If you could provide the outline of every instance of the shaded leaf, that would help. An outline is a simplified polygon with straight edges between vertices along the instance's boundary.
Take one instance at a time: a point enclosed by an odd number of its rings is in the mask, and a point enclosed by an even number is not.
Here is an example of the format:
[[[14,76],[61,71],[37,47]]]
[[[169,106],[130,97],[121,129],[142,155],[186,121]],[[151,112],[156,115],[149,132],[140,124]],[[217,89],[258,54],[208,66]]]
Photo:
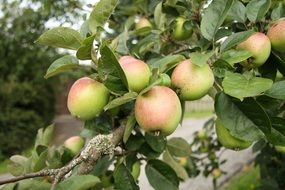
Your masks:
[[[214,51],[213,51],[206,53],[202,53],[198,52],[190,53],[189,57],[190,57],[192,63],[199,66],[204,66],[202,65],[207,64],[207,62],[211,56],[212,57],[214,55]]]
[[[247,4],[246,9],[246,14],[248,18],[251,22],[255,22],[261,20],[265,15],[269,9],[271,4],[271,0],[252,0]]]
[[[139,190],[139,188],[137,184],[136,184],[134,179],[132,175],[129,170],[128,170],[124,164],[120,164],[116,169],[114,173],[115,187],[118,190]]]
[[[285,100],[285,80],[283,80],[281,81],[275,82],[272,86],[272,88],[266,91],[265,94],[266,95],[270,97],[282,100]]]
[[[153,150],[159,153],[162,153],[164,150],[166,146],[166,140],[164,136],[160,134],[161,135],[156,135],[152,133],[146,133],[145,136],[146,141]]]
[[[231,65],[233,66],[236,63],[242,62],[242,61],[246,60],[252,56],[252,53],[246,50],[238,50],[233,49],[223,52],[220,58],[221,59],[225,61]]]
[[[79,67],[79,62],[75,57],[70,55],[66,55],[56,60],[51,64],[46,73],[44,77],[47,78],[51,77],[58,74],[71,69]]]
[[[81,60],[90,60],[91,58],[91,52],[95,35],[91,35],[93,36],[90,36],[85,39],[84,40],[82,44],[79,48],[76,53],[76,57]]]
[[[61,182],[56,186],[55,190],[85,190],[90,188],[93,187],[100,182],[99,178],[95,176],[89,175],[81,175],[77,176],[72,176]]]
[[[191,151],[191,148],[187,141],[182,138],[178,137],[175,137],[168,140],[167,145],[168,151],[169,149],[170,154],[175,156],[182,157],[189,156]]]
[[[125,144],[128,140],[136,123],[136,119],[134,113],[130,115],[127,120],[126,126],[123,137],[123,141]]]

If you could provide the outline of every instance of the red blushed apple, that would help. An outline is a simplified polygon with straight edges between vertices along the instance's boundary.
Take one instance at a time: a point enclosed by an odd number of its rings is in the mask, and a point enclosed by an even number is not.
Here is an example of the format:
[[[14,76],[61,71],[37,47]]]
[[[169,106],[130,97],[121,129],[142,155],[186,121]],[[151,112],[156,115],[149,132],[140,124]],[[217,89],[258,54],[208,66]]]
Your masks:
[[[163,86],[154,86],[147,92],[139,96],[138,97],[135,103],[135,116],[138,123],[140,127],[146,131],[159,131],[165,135],[169,135],[174,132],[178,125],[182,116],[182,112],[180,100],[174,91],[167,87]]]
[[[77,155],[83,147],[84,145],[84,139],[82,137],[78,136],[74,136],[69,138],[64,142],[64,146],[68,149],[70,150],[73,155]]]
[[[271,26],[268,31],[267,35],[271,42],[272,48],[273,49],[279,52],[284,53],[285,53],[285,19],[284,17],[283,19],[278,21]]]
[[[191,60],[185,60],[183,61],[177,65],[173,72],[171,77],[172,85],[179,90],[179,97],[183,100],[187,101],[192,100],[196,100],[206,95],[209,90],[213,85],[214,81],[214,76],[212,71],[208,64],[207,64],[200,66],[196,65],[191,62]]]
[[[78,79],[72,86],[69,92],[67,104],[68,108],[72,115],[84,120],[88,120],[93,118],[97,116],[103,110],[104,106],[108,103],[109,97],[109,92],[107,88],[101,83],[97,81],[87,77],[83,77],[83,78]]]
[[[148,86],[151,74],[150,70],[147,64],[146,63],[131,56],[122,56],[119,60],[119,62],[126,76],[128,83],[129,89],[130,91],[139,92],[143,89]]]
[[[240,49],[250,51],[248,52],[252,53],[252,57],[247,61],[240,63],[244,66],[248,68],[256,68],[264,64],[268,58],[270,54],[271,50],[271,44],[269,38],[264,34],[260,32],[257,32],[251,36],[246,40],[238,45],[237,44],[237,49]]]

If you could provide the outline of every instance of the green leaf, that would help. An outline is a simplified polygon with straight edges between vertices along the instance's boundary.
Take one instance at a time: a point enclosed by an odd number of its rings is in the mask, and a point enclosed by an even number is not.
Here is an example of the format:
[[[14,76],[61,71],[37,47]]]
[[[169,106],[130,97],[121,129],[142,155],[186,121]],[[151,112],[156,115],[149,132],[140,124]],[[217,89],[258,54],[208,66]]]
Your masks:
[[[189,178],[187,173],[184,167],[183,167],[176,161],[174,159],[171,155],[167,149],[163,155],[163,159],[167,164],[171,166],[176,173],[178,177],[184,180],[188,179]]]
[[[274,20],[279,20],[277,19],[281,18],[285,16],[285,7],[284,7],[285,5],[282,4],[282,2],[279,2],[278,6],[274,9],[272,10],[271,15],[271,19]]]
[[[246,97],[253,97],[259,95],[272,87],[273,81],[269,79],[258,77],[251,77],[247,78],[247,77],[243,75],[238,73],[226,72],[225,78],[224,79],[222,83],[223,88],[226,94],[230,95],[237,98],[241,100]]]
[[[272,129],[270,133],[265,133],[267,140],[272,144],[281,146],[285,146],[285,119],[276,117],[272,118],[271,117],[272,125]]]
[[[93,34],[95,34],[97,30],[97,27],[103,27],[113,12],[118,2],[118,0],[100,0],[94,7],[90,15],[89,20],[89,28]]]
[[[149,160],[145,168],[146,175],[151,186],[156,190],[176,190],[178,189],[179,181],[177,176],[175,172],[170,166],[163,162],[159,160]]]
[[[99,178],[95,176],[89,175],[81,175],[77,176],[72,176],[61,182],[56,186],[55,190],[85,190],[90,188],[93,187],[100,182]]]
[[[265,15],[269,9],[271,4],[271,0],[252,0],[247,4],[246,9],[246,14],[249,20],[252,22],[260,21]]]
[[[166,16],[162,11],[162,2],[160,2],[160,4],[159,2],[155,8],[154,13],[154,21],[158,29],[161,29],[159,30],[163,31],[165,30]]]
[[[146,133],[145,136],[146,141],[153,150],[159,153],[162,153],[164,150],[166,146],[166,140],[164,136],[160,134],[161,135],[156,135],[152,133]]]
[[[46,145],[46,146],[50,145],[51,142],[53,138],[54,130],[54,124],[53,124],[51,125],[50,125],[44,129],[43,135],[42,138],[42,145]]]
[[[233,71],[235,70],[232,65],[231,65],[227,62],[223,60],[219,59],[218,60],[214,62],[213,67],[214,65],[213,71],[214,75],[219,78],[224,78],[226,72],[229,71]]]
[[[228,14],[232,19],[242,23],[246,22],[246,8],[243,3],[238,0],[234,0],[234,2]]]
[[[223,52],[220,58],[221,59],[227,62],[231,65],[233,66],[236,63],[242,62],[242,61],[246,60],[252,56],[252,53],[246,50],[238,50],[233,49]]]
[[[47,78],[48,78],[63,72],[67,70],[79,67],[79,61],[74,57],[70,55],[66,55],[56,60],[51,64],[46,73],[44,77]]]
[[[94,38],[95,40],[95,35],[91,35],[93,36],[90,36],[85,39],[84,40],[82,44],[79,48],[76,53],[76,57],[81,60],[90,60],[91,58],[91,52],[93,44]]]
[[[282,100],[285,100],[285,80],[283,80],[281,81],[275,82],[272,86],[272,88],[266,91],[265,94],[266,95],[270,97]]]
[[[199,66],[204,66],[202,65],[207,64],[207,62],[209,59],[209,58],[213,56],[214,52],[215,51],[210,51],[212,52],[204,53],[196,52],[190,53],[189,57],[190,57],[192,63]]]
[[[128,140],[136,123],[136,119],[134,113],[130,115],[127,120],[126,126],[123,137],[123,141],[125,144]]]
[[[154,49],[154,46],[160,46],[160,37],[159,33],[151,33],[144,38],[139,41],[131,50],[131,54],[132,54],[136,55],[141,56],[147,52],[148,51],[152,51],[150,50]]]
[[[40,44],[45,45],[61,48],[76,50],[81,46],[83,40],[82,37],[79,32],[70,28],[64,27],[58,27],[51,29],[43,33],[36,42]]]
[[[33,168],[34,171],[36,172],[41,170],[45,168],[46,167],[46,163],[48,155],[48,149],[46,150],[40,154],[40,155]]]
[[[127,150],[134,151],[136,151],[140,149],[145,142],[145,140],[141,134],[137,134],[135,135],[131,135],[128,140],[126,144],[126,146]]]
[[[136,92],[130,92],[128,93],[127,93],[120,97],[114,99],[107,104],[104,108],[105,111],[119,106],[129,102],[133,100],[135,100],[138,95]]]
[[[125,165],[124,164],[120,164],[116,169],[114,173],[115,186],[116,190],[139,190],[139,188],[137,184],[136,184],[134,179],[132,175]]]
[[[120,34],[112,41],[111,46],[111,47],[115,49],[116,51],[117,52],[124,55],[129,54],[129,50],[127,44],[127,42],[129,38],[129,34],[127,29],[125,28],[123,32]]]
[[[99,176],[106,172],[112,163],[113,163],[114,159],[111,159],[109,155],[106,155],[102,157],[96,162],[96,164],[93,169],[90,173],[91,174],[95,176]]]
[[[118,61],[114,53],[107,45],[103,45],[100,49],[102,64],[100,64],[98,70],[100,69],[106,74],[111,74],[114,76],[119,78],[124,86],[127,88],[128,88],[128,83],[125,75],[123,70]],[[112,78],[108,78],[111,79],[112,81]]]
[[[152,70],[156,68],[158,68],[161,73],[165,72],[170,69],[176,66],[179,62],[183,60],[185,58],[181,55],[169,55],[164,57],[163,57],[150,62],[149,65]]]
[[[212,1],[212,2],[205,11],[204,15],[202,16],[201,27],[201,32],[204,37],[208,40],[211,41],[220,27],[224,21],[227,15],[227,14],[233,3],[233,0],[214,0],[216,1]]]
[[[215,100],[215,110],[218,117],[226,128],[230,131],[231,135],[244,140],[247,141],[257,141],[264,137],[263,133],[259,129],[247,115],[241,110],[239,108],[235,103],[230,97],[223,93],[220,93],[216,95]],[[258,112],[258,110],[254,110],[254,112]]]
[[[184,139],[179,137],[175,137],[168,140],[167,145],[168,151],[169,149],[170,154],[178,157],[182,157],[189,156],[191,152],[191,148],[187,141]]]
[[[222,52],[232,48],[233,47],[244,41],[248,38],[253,34],[254,34],[254,31],[250,30],[248,31],[246,31],[235,33],[228,37],[221,45],[220,51]]]

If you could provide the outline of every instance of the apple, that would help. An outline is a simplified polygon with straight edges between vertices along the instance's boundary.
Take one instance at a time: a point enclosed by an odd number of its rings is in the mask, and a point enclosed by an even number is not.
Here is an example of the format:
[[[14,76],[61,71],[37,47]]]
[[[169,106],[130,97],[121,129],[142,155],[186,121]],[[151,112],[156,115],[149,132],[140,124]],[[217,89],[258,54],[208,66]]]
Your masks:
[[[147,27],[152,28],[152,25],[147,18],[141,17],[137,23],[136,24],[136,30],[138,30],[142,28],[146,28]]]
[[[271,42],[272,49],[282,53],[285,53],[285,22],[284,18],[274,23],[269,29],[267,35]]]
[[[173,72],[171,77],[172,85],[179,90],[179,97],[183,100],[187,101],[188,100],[196,100],[206,95],[214,83],[214,76],[212,71],[208,64],[203,64],[205,65],[200,66],[193,64],[189,59],[183,61],[177,65]]]
[[[119,62],[126,76],[128,83],[129,89],[130,91],[139,92],[143,89],[148,86],[151,74],[151,72],[147,64],[144,62],[131,56],[122,56],[119,60]]]
[[[264,34],[260,32],[257,32],[252,35],[246,40],[237,45],[237,49],[245,50],[249,51],[252,55],[253,56],[246,61],[241,63],[244,67],[249,68],[256,68],[264,64],[268,58],[270,54],[271,50],[271,44],[269,38]]]
[[[109,97],[109,92],[107,88],[101,83],[88,77],[84,77],[79,79],[72,85],[68,95],[67,106],[72,115],[84,120],[88,120],[93,118],[97,116],[103,109],[106,104],[108,103]]]
[[[132,167],[131,174],[135,180],[137,180],[140,174],[140,166],[141,168],[140,163],[139,161],[136,161],[133,165]]]
[[[147,132],[152,131],[160,131],[164,135],[169,135],[174,132],[178,125],[182,116],[182,110],[180,101],[178,97],[175,92],[171,89],[167,87],[163,86],[153,86],[150,90],[143,94],[138,96],[135,103],[135,116],[139,126]]]
[[[178,17],[175,19],[174,28],[172,32],[172,38],[176,40],[185,40],[191,37],[193,33],[193,29],[191,25],[190,26],[190,21],[188,21],[183,17]]]
[[[179,164],[184,167],[186,167],[188,162],[188,157],[182,157],[180,158],[179,159]]]
[[[198,130],[197,137],[202,140],[207,138],[207,134],[205,130],[200,130],[199,132]]]
[[[228,129],[224,127],[220,119],[217,119],[216,122],[215,126],[216,130],[217,137],[219,142],[225,147],[229,149],[236,150],[240,150],[248,148],[252,143],[253,142],[248,142],[235,137],[231,135]]]
[[[84,139],[82,137],[78,136],[74,136],[69,138],[64,142],[64,147],[68,149],[72,154],[74,156],[78,154],[83,147],[84,145]]]
[[[215,168],[214,170],[213,168],[212,174],[215,179],[217,179],[222,176],[222,172],[219,168]]]

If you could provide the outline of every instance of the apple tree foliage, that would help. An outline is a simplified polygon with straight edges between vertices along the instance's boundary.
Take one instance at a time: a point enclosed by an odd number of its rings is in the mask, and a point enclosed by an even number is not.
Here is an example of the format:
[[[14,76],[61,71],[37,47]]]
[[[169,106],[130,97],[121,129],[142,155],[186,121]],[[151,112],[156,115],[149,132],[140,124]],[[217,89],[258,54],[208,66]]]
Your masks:
[[[93,10],[84,22],[79,31],[65,27],[52,28],[41,35],[36,43],[71,50],[74,54],[65,56],[55,60],[47,71],[45,78],[49,78],[71,69],[78,70],[86,66],[79,64],[81,60],[90,60],[91,77],[103,83],[111,93],[111,97],[103,112],[96,118],[86,121],[81,136],[88,139],[99,134],[108,134],[121,125],[125,125],[125,130],[120,145],[120,154],[104,155],[99,159],[90,173],[84,176],[78,176],[74,175],[59,183],[57,189],[96,189],[111,187],[121,190],[125,189],[134,190],[139,189],[138,182],[133,173],[133,165],[138,161],[145,164],[145,174],[153,188],[159,190],[174,190],[179,188],[179,183],[197,175],[201,172],[204,176],[213,175],[224,161],[218,159],[217,153],[220,149],[220,145],[215,139],[215,133],[213,127],[215,118],[209,120],[205,125],[204,133],[195,133],[194,141],[189,143],[183,138],[169,138],[157,133],[145,133],[137,124],[133,113],[135,100],[139,94],[135,92],[129,92],[126,77],[118,61],[119,56],[130,55],[146,62],[152,71],[151,79],[148,87],[139,93],[147,92],[151,87],[162,84],[163,76],[169,75],[181,60],[190,59],[197,67],[208,63],[215,76],[215,82],[208,94],[215,100],[215,112],[220,121],[234,137],[254,144],[253,149],[257,151],[261,150],[266,146],[285,146],[285,120],[284,116],[285,104],[285,54],[272,50],[268,59],[261,67],[251,69],[242,66],[245,61],[250,61],[252,53],[246,50],[235,49],[237,45],[246,40],[255,32],[261,32],[266,34],[273,22],[285,17],[285,1],[269,0],[215,0],[211,1],[195,0],[102,0],[93,6]],[[13,156],[11,167],[16,169],[11,170],[16,175],[49,168],[57,168],[61,167],[71,160],[72,156],[62,148],[49,147],[53,126],[39,131],[38,136],[32,156],[28,158],[20,156]],[[185,40],[187,34],[183,35],[183,40],[174,38],[172,34],[175,22],[179,16],[186,20],[178,32],[191,30],[192,36]],[[148,19],[151,24],[141,28],[135,26],[141,17]],[[207,154],[208,162],[203,162],[202,153]]]

